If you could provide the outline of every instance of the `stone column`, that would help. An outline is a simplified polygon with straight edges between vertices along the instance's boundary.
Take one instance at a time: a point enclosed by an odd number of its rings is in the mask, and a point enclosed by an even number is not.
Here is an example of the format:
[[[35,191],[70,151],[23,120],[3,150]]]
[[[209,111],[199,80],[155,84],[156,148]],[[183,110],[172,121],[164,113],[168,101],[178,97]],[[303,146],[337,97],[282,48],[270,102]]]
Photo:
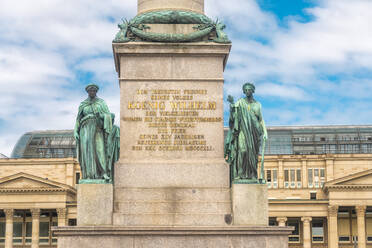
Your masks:
[[[312,220],[312,217],[302,217],[301,220],[303,223],[303,248],[311,248],[312,239],[311,238],[311,233],[310,224]]]
[[[328,248],[338,248],[338,231],[337,227],[338,223],[337,222],[338,206],[336,205],[332,205],[328,206]]]
[[[365,218],[366,206],[364,205],[357,205],[359,206],[355,206],[355,209],[357,214],[357,218],[358,236],[358,248],[366,248],[366,235],[365,222]]]
[[[278,222],[278,226],[286,226],[287,218],[288,217],[277,217],[276,220]]]
[[[283,161],[284,160],[280,159],[278,161],[278,188],[284,188],[284,176]]]
[[[4,210],[6,217],[6,226],[5,243],[5,248],[12,248],[13,246],[13,221],[14,209],[4,209]]]
[[[36,209],[30,209],[32,216],[32,248],[39,248],[39,235],[40,217],[40,209],[34,208]]]
[[[66,221],[67,213],[67,208],[59,208],[58,210],[57,208],[58,222],[58,226],[66,226],[67,220]]]
[[[307,159],[305,158],[303,159],[302,160],[302,188],[308,188],[308,182],[307,167]]]

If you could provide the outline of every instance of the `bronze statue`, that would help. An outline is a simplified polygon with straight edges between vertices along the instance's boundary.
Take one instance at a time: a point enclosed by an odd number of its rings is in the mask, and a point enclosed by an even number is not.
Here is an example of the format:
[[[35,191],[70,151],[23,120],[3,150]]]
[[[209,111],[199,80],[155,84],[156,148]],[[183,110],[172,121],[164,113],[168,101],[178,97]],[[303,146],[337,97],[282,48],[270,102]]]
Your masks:
[[[231,178],[232,182],[259,183],[257,169],[259,152],[261,141],[261,137],[265,142],[267,139],[267,132],[261,110],[261,104],[253,98],[253,94],[255,91],[255,86],[251,83],[247,83],[243,85],[243,92],[246,96],[245,98],[241,98],[235,104],[233,97],[229,95],[227,100],[230,102],[230,108],[229,129],[225,143],[225,154],[227,161],[231,167]]]
[[[78,158],[81,168],[83,181],[82,179],[81,182],[94,183],[109,183],[112,179],[110,171],[109,157],[107,151],[111,144],[108,138],[112,132],[112,119],[111,114],[104,100],[97,97],[96,94],[99,89],[98,85],[92,84],[85,87],[89,97],[80,104],[76,120],[74,135],[76,142]]]

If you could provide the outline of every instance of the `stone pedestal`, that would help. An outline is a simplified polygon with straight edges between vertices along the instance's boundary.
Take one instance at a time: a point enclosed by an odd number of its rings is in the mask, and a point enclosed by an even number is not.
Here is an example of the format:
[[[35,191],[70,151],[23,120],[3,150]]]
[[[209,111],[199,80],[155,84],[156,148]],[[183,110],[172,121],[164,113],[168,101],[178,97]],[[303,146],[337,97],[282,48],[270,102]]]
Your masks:
[[[232,184],[232,194],[233,216],[233,224],[236,225],[264,226],[268,226],[268,201],[267,184]]]
[[[114,224],[125,226],[191,226],[226,226],[225,217],[231,214],[231,203],[229,183],[229,165],[223,160],[223,72],[230,49],[230,44],[223,44],[199,42],[189,43],[160,43],[135,42],[113,44],[117,70],[119,74],[121,93],[121,150],[120,159],[115,168]]]
[[[77,192],[77,226],[93,226],[112,225],[113,200],[113,184],[79,184]]]
[[[58,230],[54,228],[54,233],[58,238],[58,246],[72,248],[88,248],[92,247],[109,248],[116,247],[147,248],[173,248],[177,247],[188,248],[204,248],[208,247],[219,248],[235,247],[238,248],[288,248],[288,236],[293,229],[286,227],[270,227],[265,227],[59,227]]]

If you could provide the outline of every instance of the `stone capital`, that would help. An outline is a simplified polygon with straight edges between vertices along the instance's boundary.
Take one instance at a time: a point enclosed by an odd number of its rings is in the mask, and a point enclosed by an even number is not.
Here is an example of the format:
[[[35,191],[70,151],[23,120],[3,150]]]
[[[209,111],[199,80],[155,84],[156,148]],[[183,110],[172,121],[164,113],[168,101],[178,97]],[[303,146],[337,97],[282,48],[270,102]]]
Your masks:
[[[305,223],[310,223],[312,221],[312,217],[307,216],[305,217],[301,217],[301,221]]]
[[[366,209],[366,205],[356,205],[355,208],[357,215],[357,216],[361,216],[364,217],[365,215]]]
[[[32,218],[39,218],[40,216],[40,212],[41,212],[39,208],[32,208],[34,209],[30,209],[31,215],[32,213]]]
[[[287,221],[287,217],[283,217],[279,216],[281,217],[276,217],[276,221],[279,222],[286,222]]]
[[[57,211],[58,218],[66,218],[67,214],[67,208],[58,208]]]
[[[329,206],[328,207],[328,211],[329,217],[337,217],[338,209],[338,205],[331,205]]]
[[[9,217],[13,218],[14,213],[14,209],[4,209],[4,212],[7,218],[11,218]]]

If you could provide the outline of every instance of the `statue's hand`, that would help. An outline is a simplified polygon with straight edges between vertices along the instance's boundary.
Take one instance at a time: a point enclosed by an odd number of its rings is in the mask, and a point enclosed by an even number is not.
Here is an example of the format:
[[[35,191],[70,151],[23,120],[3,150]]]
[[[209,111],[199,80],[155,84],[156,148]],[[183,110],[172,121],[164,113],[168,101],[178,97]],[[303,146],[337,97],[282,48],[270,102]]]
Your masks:
[[[265,142],[268,138],[267,132],[265,132],[263,136],[263,140],[265,140]]]
[[[79,140],[79,134],[76,132],[74,132],[74,136],[75,140]]]
[[[229,102],[232,104],[234,103],[234,98],[230,95],[228,95],[227,100]]]

